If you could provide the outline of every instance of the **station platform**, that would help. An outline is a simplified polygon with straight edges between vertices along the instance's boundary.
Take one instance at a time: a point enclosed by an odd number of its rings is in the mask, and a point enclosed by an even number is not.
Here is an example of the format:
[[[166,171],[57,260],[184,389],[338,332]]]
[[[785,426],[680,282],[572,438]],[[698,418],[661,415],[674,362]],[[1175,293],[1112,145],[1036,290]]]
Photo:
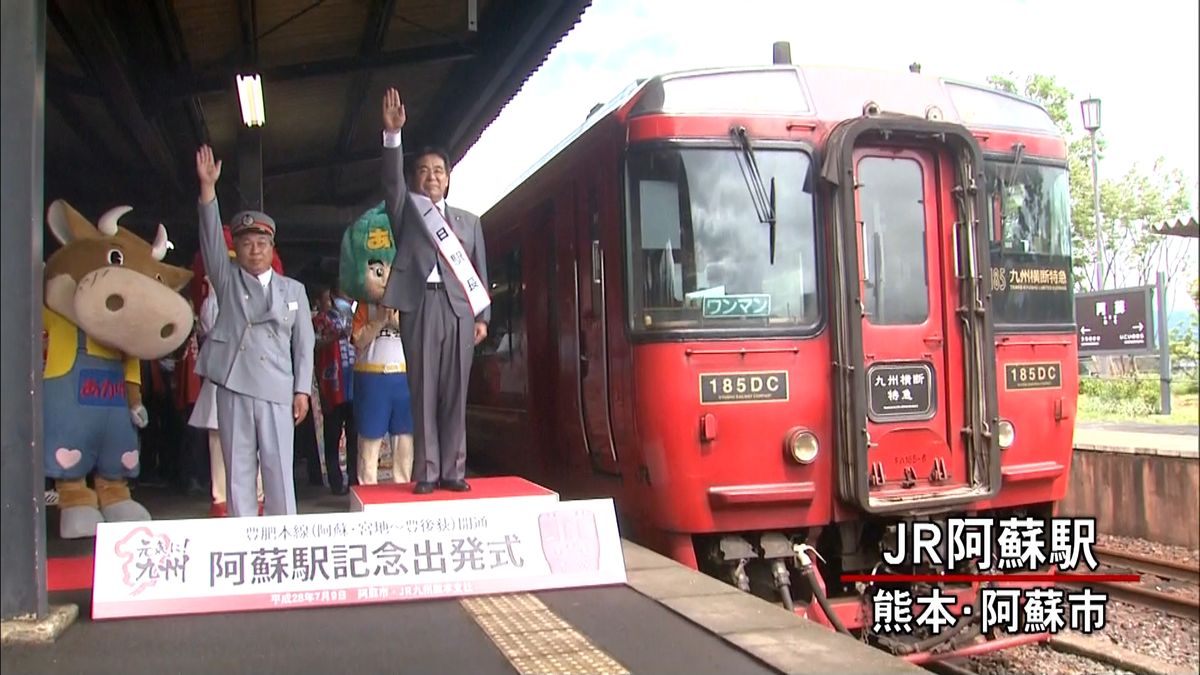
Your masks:
[[[113,672],[244,673],[280,672],[437,673],[732,673],[924,672],[917,667],[799,617],[628,541],[621,542],[628,579],[625,585],[337,607],[93,621],[87,573],[92,540],[62,541],[52,535],[48,545],[52,565],[50,604],[77,604],[80,618],[52,645],[4,646],[1,667],[7,673]],[[158,518],[202,518],[208,506],[202,499],[159,495],[142,488],[137,495]],[[333,496],[324,488],[297,486],[301,513],[349,512],[349,497]]]
[[[1187,425],[1164,425],[1134,422],[1078,422],[1075,428],[1070,480],[1066,495],[1059,506],[1059,515],[1094,518],[1098,532],[1109,535],[1136,538],[1195,549],[1200,543],[1200,427]]]
[[[1075,427],[1074,446],[1078,450],[1170,457],[1193,458],[1200,457],[1200,445],[1198,441],[1200,426],[1165,425],[1111,422],[1078,422]]]

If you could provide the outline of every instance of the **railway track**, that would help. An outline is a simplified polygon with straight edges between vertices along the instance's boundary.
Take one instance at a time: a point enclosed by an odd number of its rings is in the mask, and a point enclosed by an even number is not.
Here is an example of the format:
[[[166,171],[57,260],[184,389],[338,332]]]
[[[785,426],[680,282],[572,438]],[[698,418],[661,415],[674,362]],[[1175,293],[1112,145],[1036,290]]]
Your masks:
[[[939,675],[976,675],[976,671],[972,670],[968,667],[969,663],[964,661],[951,662],[947,661],[941,662],[933,662],[925,664],[922,667],[926,670]]]
[[[1160,591],[1144,585],[1125,582],[1095,582],[1092,586],[1103,590],[1110,598],[1165,612],[1170,615],[1200,622],[1200,602],[1196,598]],[[1152,576],[1171,581],[1195,584],[1200,584],[1200,569],[1171,561],[1159,560],[1140,555],[1096,546],[1092,548],[1098,562],[1112,568],[1125,570],[1145,576]],[[1078,590],[1082,586],[1078,584],[1062,584],[1066,587]]]
[[[1200,602],[1196,598],[1161,591],[1149,586],[1156,578],[1173,585],[1185,584],[1200,585],[1200,568],[1193,566],[1094,545],[1092,550],[1098,562],[1109,571],[1134,573],[1143,577],[1143,583],[1119,582],[1093,582],[1085,585],[1108,594],[1111,599],[1162,611],[1173,616],[1200,622]],[[973,669],[977,664],[968,659],[923,664],[927,671],[944,675],[975,675],[977,671]],[[1128,664],[1124,663],[1118,658],[1098,653],[1083,654],[1056,644],[1060,639],[1056,637],[1044,644],[1048,648],[1079,656],[1107,667],[1128,668]],[[1082,584],[1060,584],[1072,590],[1080,590]]]
[[[1186,582],[1194,584],[1200,584],[1200,567],[1165,560],[1161,560],[1138,554],[1097,546],[1093,546],[1092,550],[1098,562],[1116,568],[1122,568],[1146,575],[1151,575],[1166,579]]]

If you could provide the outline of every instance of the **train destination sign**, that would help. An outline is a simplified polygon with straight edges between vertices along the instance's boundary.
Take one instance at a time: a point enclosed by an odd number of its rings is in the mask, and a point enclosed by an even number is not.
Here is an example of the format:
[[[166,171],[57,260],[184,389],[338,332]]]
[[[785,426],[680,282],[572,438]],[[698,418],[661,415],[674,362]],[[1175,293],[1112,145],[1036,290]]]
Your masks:
[[[1155,352],[1154,328],[1149,311],[1153,287],[1145,286],[1092,293],[1078,294],[1075,299],[1075,310],[1078,335],[1078,347],[1080,355],[1093,354],[1125,354]]]
[[[1052,389],[1062,388],[1061,362],[1045,362],[1043,363],[1029,363],[1005,364],[1005,390]]]
[[[767,294],[747,294],[710,297],[703,297],[702,314],[704,318],[732,318],[765,317],[770,316],[771,306],[771,296]]]
[[[789,397],[789,383],[787,371],[770,371],[768,372],[718,373],[701,374],[699,380],[701,392],[700,397],[702,404],[742,403],[769,401],[787,401]]]
[[[1062,292],[1069,291],[1070,276],[1067,269],[1044,266],[1040,267],[1011,267],[1000,266],[992,268],[992,288],[993,292],[1014,291],[1051,291]]]
[[[882,363],[872,366],[868,371],[868,399],[870,418],[876,422],[903,420],[922,420],[932,418],[934,411],[934,371],[930,364],[922,362]]]

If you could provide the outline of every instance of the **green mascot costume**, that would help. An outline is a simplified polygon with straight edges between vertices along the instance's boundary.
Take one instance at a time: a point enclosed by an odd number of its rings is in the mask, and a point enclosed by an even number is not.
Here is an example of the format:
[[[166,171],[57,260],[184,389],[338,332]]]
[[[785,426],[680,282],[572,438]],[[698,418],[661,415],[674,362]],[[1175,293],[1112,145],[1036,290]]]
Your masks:
[[[356,352],[353,388],[354,415],[358,433],[358,475],[360,484],[376,484],[381,447],[385,438],[391,435],[392,457],[392,475],[394,483],[408,483],[411,479],[413,464],[413,424],[405,358],[398,313],[380,305],[396,249],[384,203],[379,204],[363,214],[344,234],[341,247],[339,281],[342,291],[359,301],[353,320],[352,339]]]

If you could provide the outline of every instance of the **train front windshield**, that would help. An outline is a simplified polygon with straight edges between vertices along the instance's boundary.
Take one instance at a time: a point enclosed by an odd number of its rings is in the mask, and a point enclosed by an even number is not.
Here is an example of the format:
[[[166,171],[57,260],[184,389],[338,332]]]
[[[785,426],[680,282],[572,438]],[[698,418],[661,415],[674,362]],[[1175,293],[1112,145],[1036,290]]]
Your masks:
[[[811,164],[809,155],[797,149],[755,149],[754,157],[764,186],[774,179],[776,220],[772,263],[771,226],[761,221],[744,169],[743,157],[737,149],[659,146],[631,150],[626,168],[627,258],[632,328],[640,332],[691,331],[744,334],[748,332],[795,331],[815,327],[819,318]]]
[[[1023,162],[1018,163],[990,161],[984,165],[989,205],[987,216],[991,238],[992,291],[995,322],[999,330],[1030,328],[1038,329],[1061,328],[1072,330],[1073,314],[1070,199],[1067,170],[1061,167]]]

